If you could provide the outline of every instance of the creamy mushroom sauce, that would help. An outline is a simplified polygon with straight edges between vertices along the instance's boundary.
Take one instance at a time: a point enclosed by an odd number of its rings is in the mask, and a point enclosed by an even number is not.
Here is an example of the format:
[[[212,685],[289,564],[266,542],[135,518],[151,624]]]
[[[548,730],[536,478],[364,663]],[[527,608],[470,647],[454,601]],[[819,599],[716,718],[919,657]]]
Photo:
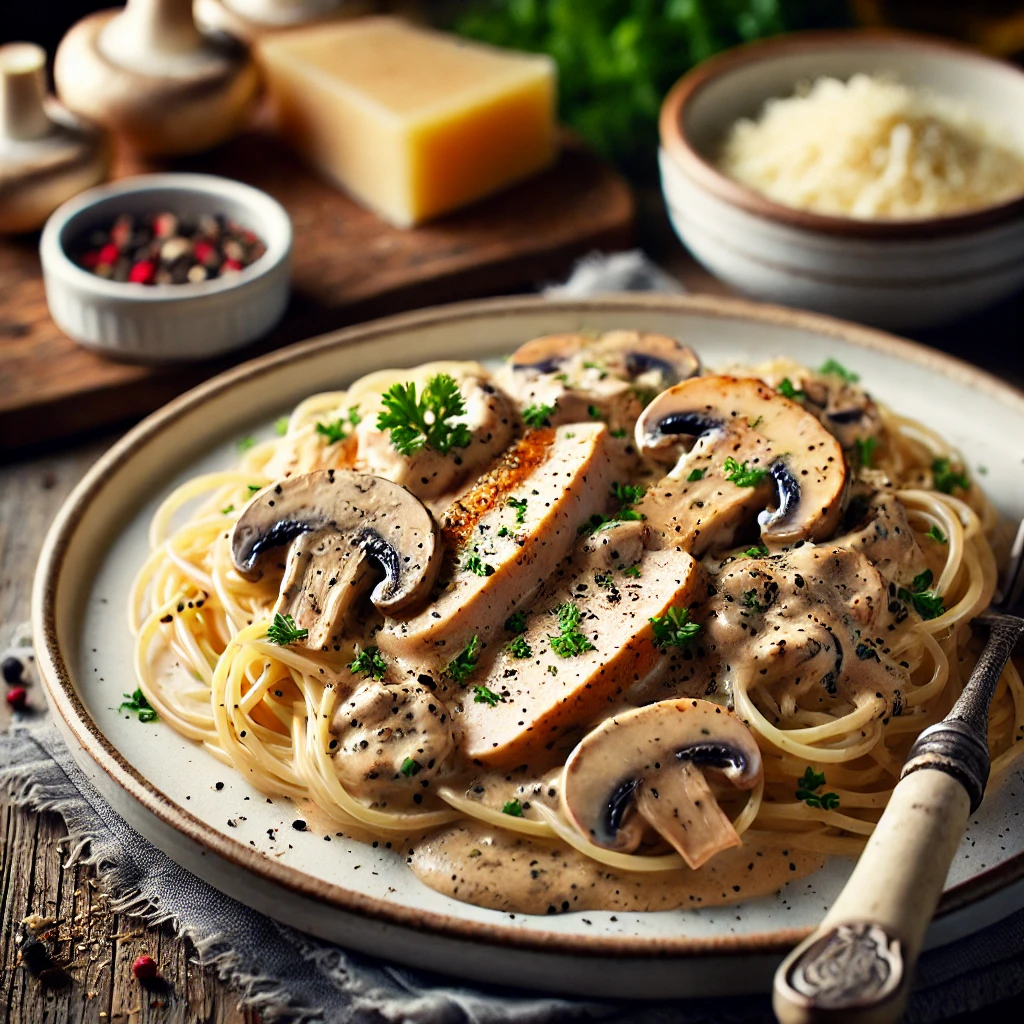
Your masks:
[[[748,841],[740,848],[724,851],[697,871],[686,869],[648,873],[622,872],[599,864],[562,844],[510,833],[475,822],[461,822],[412,843],[407,863],[426,885],[449,896],[487,908],[515,913],[542,914],[592,910],[641,912],[727,904],[765,895],[820,868],[825,860],[820,855]]]
[[[893,653],[893,639],[909,612],[897,589],[939,561],[926,557],[885,474],[864,466],[851,474],[858,442],[885,439],[882,416],[869,397],[840,374],[815,375],[793,364],[698,378],[694,354],[671,339],[614,331],[599,338],[578,335],[530,341],[492,379],[478,363],[440,364],[367,376],[341,397],[363,415],[355,430],[327,446],[308,430],[282,439],[263,468],[273,484],[251,499],[236,522],[256,529],[233,554],[236,573],[248,581],[263,571],[269,609],[278,583],[299,580],[281,599],[308,632],[316,679],[330,679],[337,697],[330,722],[319,722],[335,773],[349,796],[382,817],[463,809],[480,812],[416,835],[380,831],[426,884],[455,898],[517,914],[593,909],[651,910],[726,903],[765,893],[819,868],[823,856],[788,848],[784,833],[733,830],[775,749],[729,740],[741,721],[731,710],[756,688],[766,724],[829,722],[868,705],[873,727],[901,715],[911,666]],[[375,425],[382,393],[397,379],[425,382],[435,372],[452,373],[466,399],[469,443],[444,455],[427,449],[402,457]],[[590,786],[586,814],[569,807],[572,785],[563,795],[563,768],[603,722],[625,731],[655,702],[664,756],[678,758],[689,781],[654,792],[667,767],[644,743],[594,745],[588,766],[608,787]],[[617,856],[673,857],[701,867],[639,872],[606,865],[559,840],[512,830],[517,820],[548,828],[551,811]],[[680,610],[700,629],[684,642],[655,642],[648,623]],[[681,739],[670,716],[700,702],[708,739]],[[373,572],[361,524],[374,524],[374,542],[388,544],[386,587]],[[793,804],[794,777],[776,770],[765,793]],[[380,672],[350,669],[353,649],[382,657]],[[688,821],[716,840],[699,850],[687,848]],[[650,800],[691,800],[688,808],[655,807]],[[340,580],[356,589],[342,601],[331,590]],[[779,397],[778,389],[800,389],[800,405]],[[372,492],[392,495],[388,509],[367,497]],[[300,694],[273,693],[286,706]],[[349,497],[337,499],[335,473]],[[329,479],[330,499],[316,497]]]
[[[689,601],[691,618],[704,626],[699,643],[688,650],[663,649],[628,686],[617,687],[591,713],[576,716],[539,755],[535,747],[527,761],[489,767],[466,756],[466,717],[495,718],[504,708],[476,705],[471,694],[482,673],[457,686],[439,669],[478,627],[471,621],[435,664],[414,655],[399,659],[404,682],[366,682],[340,704],[332,726],[339,739],[336,768],[348,791],[383,808],[412,810],[436,803],[430,792],[443,784],[497,812],[516,798],[528,820],[537,802],[558,809],[561,767],[578,740],[605,719],[639,705],[681,697],[708,698],[730,707],[734,686],[758,683],[787,711],[813,687],[815,709],[826,710],[856,703],[863,693],[877,694],[897,714],[906,669],[890,658],[886,639],[903,607],[889,600],[895,575],[924,565],[904,515],[894,501],[884,499],[862,507],[858,522],[848,522],[825,544],[796,544],[769,556],[724,558],[705,553],[699,569],[699,592]],[[726,903],[766,893],[821,866],[821,855],[788,849],[752,831],[739,848],[724,851],[698,870],[639,873],[618,871],[588,858],[558,841],[518,834],[477,821],[462,822],[404,843],[411,869],[430,886],[459,899],[511,912],[542,913],[572,909],[648,910]],[[654,487],[664,470],[639,459],[630,434],[605,440],[604,456],[612,470],[606,478],[649,486],[648,521],[622,521],[576,544],[555,575],[576,580],[573,597],[601,621],[601,607],[623,622],[651,584],[621,571],[654,555],[648,548],[675,546],[671,533],[656,541],[657,502],[689,489],[696,495],[688,504],[699,524],[704,501],[714,506],[718,485],[712,481]],[[566,427],[536,431],[440,517],[448,551],[472,549],[497,562],[485,519],[496,499],[531,481],[551,445],[571,442],[573,416]],[[610,386],[582,353],[574,356],[576,376],[590,377],[591,416],[632,422],[642,409],[617,377]],[[762,490],[732,488],[746,504],[724,527],[718,522],[698,548],[713,550],[759,539],[748,509],[752,500],[762,508],[770,501]],[[864,421],[878,429],[877,412],[863,393],[846,384],[814,382],[812,410],[824,419],[839,406],[861,409]],[[555,405],[567,390],[563,359],[525,388],[526,399]],[[450,593],[458,561],[450,556],[425,615],[439,618],[447,595],[465,603],[463,592]],[[746,799],[710,768],[707,775],[724,808],[734,817]],[[558,661],[543,655],[519,663],[504,657],[502,674],[514,680],[499,693],[514,704],[515,676],[528,666]],[[374,623],[362,641],[400,655],[404,649]],[[670,853],[668,845],[648,828],[639,853]],[[759,443],[755,429],[743,421],[744,453],[755,457]],[[412,777],[395,770],[409,756],[421,765]],[[842,412],[842,430],[861,417]],[[485,646],[507,642],[505,634],[485,639]],[[425,496],[436,497],[436,488],[424,478]],[[709,463],[722,452],[708,451],[698,457]],[[615,640],[596,628],[593,641]],[[544,590],[544,572],[531,584]]]

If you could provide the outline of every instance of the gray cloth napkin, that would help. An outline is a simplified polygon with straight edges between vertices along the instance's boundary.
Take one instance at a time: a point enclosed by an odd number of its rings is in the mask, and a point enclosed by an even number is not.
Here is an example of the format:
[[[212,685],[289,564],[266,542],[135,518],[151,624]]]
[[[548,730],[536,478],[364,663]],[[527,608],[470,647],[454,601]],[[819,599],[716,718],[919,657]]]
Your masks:
[[[167,922],[195,943],[201,959],[238,988],[241,1003],[259,1009],[264,1021],[335,1024],[553,1024],[576,1021],[616,1024],[694,1024],[705,1021],[757,1024],[773,1020],[768,997],[641,1003],[578,1001],[509,990],[475,987],[350,952],[278,923],[233,900],[187,872],[133,831],[86,780],[45,711],[37,711],[0,736],[0,782],[20,804],[61,814],[68,827],[72,856],[95,866],[100,886],[113,897],[115,909],[151,923]],[[907,1024],[929,1024],[1024,992],[1024,911],[962,941],[923,955],[906,1016]],[[627,290],[679,290],[673,281],[638,252],[607,257],[589,256],[565,285],[547,291],[565,296]],[[26,627],[0,628],[0,646],[29,652]],[[41,691],[36,681],[32,687],[34,705],[41,706]]]

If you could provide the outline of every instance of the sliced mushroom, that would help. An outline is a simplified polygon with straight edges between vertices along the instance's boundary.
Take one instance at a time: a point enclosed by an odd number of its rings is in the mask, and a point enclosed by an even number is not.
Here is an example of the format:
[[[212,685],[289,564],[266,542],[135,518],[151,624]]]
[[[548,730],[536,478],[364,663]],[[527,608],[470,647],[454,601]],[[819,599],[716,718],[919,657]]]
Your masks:
[[[879,409],[869,395],[852,381],[837,373],[816,373],[790,360],[775,360],[769,363],[752,368],[754,374],[774,388],[780,387],[787,378],[805,408],[819,418],[823,425],[837,438],[844,449],[852,449],[857,441],[871,437],[878,438],[882,432],[882,421]]]
[[[521,406],[541,405],[555,406],[552,423],[582,422],[597,417],[606,420],[613,429],[632,429],[633,422],[651,396],[699,371],[699,362],[693,351],[673,338],[651,333],[617,330],[595,337],[579,334],[550,335],[528,341],[512,355],[499,377],[503,387],[517,398]]]
[[[704,773],[713,769],[740,790],[752,790],[763,777],[761,755],[753,734],[734,713],[712,702],[692,698],[658,702],[612,717],[584,737],[565,764],[561,798],[563,812],[580,833],[602,848],[627,851],[637,848],[645,821],[677,850],[691,869],[697,869],[722,850],[742,844],[729,818],[723,813]]]
[[[371,601],[384,614],[407,610],[428,598],[440,565],[436,524],[427,509],[410,492],[388,480],[348,471],[324,470],[286,479],[263,490],[248,503],[232,530],[231,547],[234,568],[247,580],[258,581],[287,547],[287,556],[275,566],[284,571],[275,612],[292,616],[298,627],[310,630],[306,644],[319,650],[337,643],[343,633],[346,616],[359,597],[372,588]]]
[[[686,380],[658,396],[644,411],[636,425],[635,436],[638,448],[647,453],[676,449],[682,439],[697,439],[691,451],[684,453],[665,482],[651,490],[639,507],[665,543],[673,543],[700,554],[714,544],[728,544],[756,510],[764,540],[783,545],[806,539],[819,540],[830,535],[839,523],[848,472],[840,445],[813,415],[757,379],[716,376]],[[764,510],[774,490],[775,509]]]

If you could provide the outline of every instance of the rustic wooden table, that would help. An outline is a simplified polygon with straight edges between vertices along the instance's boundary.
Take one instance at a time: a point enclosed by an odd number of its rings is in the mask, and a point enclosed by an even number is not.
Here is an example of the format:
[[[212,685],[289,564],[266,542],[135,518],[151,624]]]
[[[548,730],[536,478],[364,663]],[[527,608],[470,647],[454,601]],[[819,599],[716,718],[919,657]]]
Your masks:
[[[60,843],[67,834],[60,818],[53,814],[38,815],[15,807],[0,794],[0,966],[0,1021],[24,1024],[256,1024],[258,1015],[238,1008],[236,995],[210,971],[197,965],[192,944],[176,938],[169,927],[147,928],[110,911],[107,898],[97,889],[92,870],[68,865],[69,851]],[[107,436],[0,468],[0,623],[26,619],[32,574],[47,526],[68,492],[115,437]],[[1017,301],[963,328],[926,338],[932,344],[968,357],[1006,378],[1024,384],[1024,301]],[[32,912],[58,920],[57,952],[70,964],[71,983],[63,988],[46,988],[17,965],[17,923]],[[692,290],[725,294],[727,290],[695,265],[671,236],[656,196],[641,197],[640,242]],[[168,984],[167,994],[155,997],[144,992],[131,976],[131,962],[142,952],[155,957]],[[962,1019],[961,1024],[1003,1019],[998,1008]],[[5,725],[6,705],[0,705],[0,726]]]

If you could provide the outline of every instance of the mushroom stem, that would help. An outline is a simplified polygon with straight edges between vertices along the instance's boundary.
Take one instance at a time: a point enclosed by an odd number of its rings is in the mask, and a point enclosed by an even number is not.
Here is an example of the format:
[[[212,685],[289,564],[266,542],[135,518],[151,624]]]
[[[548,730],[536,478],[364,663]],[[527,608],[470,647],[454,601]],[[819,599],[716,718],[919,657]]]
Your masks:
[[[741,845],[742,841],[731,821],[722,810],[700,767],[687,762],[662,769],[638,788],[635,798],[637,812],[676,849],[690,868],[696,870],[722,850]]]
[[[42,138],[51,132],[53,125],[44,108],[43,100],[46,94],[45,69],[45,50],[31,43],[13,43],[0,48],[0,138],[15,140],[30,140]]]
[[[362,546],[355,547],[340,566],[326,574],[319,557],[325,542],[322,534],[308,533],[296,539],[290,547],[275,612],[292,616],[298,627],[310,630],[305,645],[315,650],[336,642],[344,626],[349,609],[377,580],[379,573],[374,571],[372,555]]]
[[[128,0],[124,12],[112,21],[102,36],[103,47],[110,50],[108,56],[121,64],[124,57],[134,52],[175,56],[190,53],[200,48],[204,42],[195,24],[192,11],[192,0]]]

